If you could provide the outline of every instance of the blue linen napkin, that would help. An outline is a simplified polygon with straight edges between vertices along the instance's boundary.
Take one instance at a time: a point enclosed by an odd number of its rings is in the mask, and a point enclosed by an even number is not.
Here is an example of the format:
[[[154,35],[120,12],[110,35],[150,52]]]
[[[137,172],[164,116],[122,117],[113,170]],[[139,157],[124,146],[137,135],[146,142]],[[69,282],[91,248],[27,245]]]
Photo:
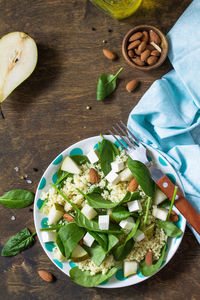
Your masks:
[[[169,57],[174,69],[159,80],[155,81],[134,109],[130,113],[128,121],[128,128],[141,140],[159,150],[176,170],[179,175],[183,185],[186,197],[200,214],[200,0],[194,0],[179,19],[170,31],[167,36],[169,43]],[[191,228],[195,235],[200,244],[200,236],[195,230]]]

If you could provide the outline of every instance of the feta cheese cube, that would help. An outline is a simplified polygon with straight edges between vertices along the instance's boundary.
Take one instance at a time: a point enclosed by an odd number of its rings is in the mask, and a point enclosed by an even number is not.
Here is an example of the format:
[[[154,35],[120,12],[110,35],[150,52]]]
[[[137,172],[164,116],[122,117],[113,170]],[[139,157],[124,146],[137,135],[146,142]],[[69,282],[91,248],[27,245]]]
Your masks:
[[[157,218],[161,220],[166,221],[167,219],[168,214],[168,210],[164,208],[159,208],[156,206],[153,207],[152,215]]]
[[[87,155],[88,158],[91,164],[92,164],[96,163],[99,159],[98,150],[96,149],[91,149]]]
[[[138,265],[139,264],[135,261],[127,262],[129,261],[124,261],[123,265],[123,269],[124,277],[128,277],[129,276],[137,273]]]
[[[145,238],[145,236],[143,232],[138,229],[135,234],[133,238],[136,242],[139,242]]]
[[[120,179],[120,181],[130,181],[133,177],[133,176],[129,168],[124,169],[122,172],[119,173]]]
[[[100,215],[98,218],[98,224],[100,229],[103,230],[108,230],[109,228],[109,215]]]
[[[97,214],[97,213],[92,207],[87,204],[85,204],[81,211],[85,216],[86,217],[90,220],[94,218]]]
[[[118,172],[124,169],[124,163],[123,162],[119,162],[115,161],[111,163],[111,167],[114,172]]]
[[[42,231],[42,239],[44,243],[49,242],[54,242],[56,239],[56,231]]]
[[[136,200],[132,201],[131,201],[127,203],[128,208],[129,212],[133,212],[142,210],[142,207],[140,201]]]
[[[112,170],[105,176],[107,177],[105,177],[108,182],[112,184],[117,184],[120,180],[120,179],[119,175]]]
[[[91,247],[94,241],[95,240],[93,236],[87,232],[85,236],[83,238],[83,244],[84,244],[89,247]]]
[[[119,224],[119,226],[126,230],[131,230],[135,224],[135,222],[133,218],[131,217],[126,218],[128,219],[122,220]]]

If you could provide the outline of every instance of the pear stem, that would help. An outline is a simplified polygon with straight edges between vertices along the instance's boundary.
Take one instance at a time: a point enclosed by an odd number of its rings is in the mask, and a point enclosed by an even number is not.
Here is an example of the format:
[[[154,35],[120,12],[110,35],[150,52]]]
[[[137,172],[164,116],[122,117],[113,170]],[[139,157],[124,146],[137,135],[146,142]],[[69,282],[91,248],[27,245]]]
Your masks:
[[[5,117],[2,110],[1,105],[0,106],[0,112],[2,119],[5,119]]]

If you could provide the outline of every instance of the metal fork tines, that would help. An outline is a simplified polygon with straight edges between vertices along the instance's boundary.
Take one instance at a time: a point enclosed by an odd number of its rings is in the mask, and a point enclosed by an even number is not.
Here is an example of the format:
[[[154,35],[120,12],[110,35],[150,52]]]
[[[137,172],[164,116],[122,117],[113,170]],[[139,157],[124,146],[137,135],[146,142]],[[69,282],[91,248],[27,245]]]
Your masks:
[[[119,123],[116,123],[116,126],[112,126],[112,128],[115,133],[113,133],[110,129],[109,131],[111,135],[115,138],[120,145],[128,154],[133,159],[139,160],[146,164],[147,162],[148,164],[148,160],[146,156],[146,149],[142,144],[126,126],[121,120],[119,125]]]

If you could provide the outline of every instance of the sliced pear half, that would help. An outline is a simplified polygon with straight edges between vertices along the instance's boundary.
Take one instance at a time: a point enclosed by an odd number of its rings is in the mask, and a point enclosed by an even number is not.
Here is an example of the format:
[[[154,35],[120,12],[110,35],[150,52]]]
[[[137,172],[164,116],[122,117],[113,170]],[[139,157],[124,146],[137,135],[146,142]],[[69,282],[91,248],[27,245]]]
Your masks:
[[[29,77],[35,68],[37,61],[38,56],[37,47],[35,41],[28,35],[22,32],[12,32],[0,38],[0,104],[5,100],[12,91],[26,79]]]
[[[74,262],[79,262],[84,260],[88,258],[89,258],[89,256],[87,252],[86,252],[84,248],[79,245],[76,245],[72,252],[71,256],[71,260]]]
[[[61,170],[66,171],[73,174],[77,174],[81,173],[81,170],[74,160],[71,157],[67,156],[66,156],[62,163],[61,168]]]

